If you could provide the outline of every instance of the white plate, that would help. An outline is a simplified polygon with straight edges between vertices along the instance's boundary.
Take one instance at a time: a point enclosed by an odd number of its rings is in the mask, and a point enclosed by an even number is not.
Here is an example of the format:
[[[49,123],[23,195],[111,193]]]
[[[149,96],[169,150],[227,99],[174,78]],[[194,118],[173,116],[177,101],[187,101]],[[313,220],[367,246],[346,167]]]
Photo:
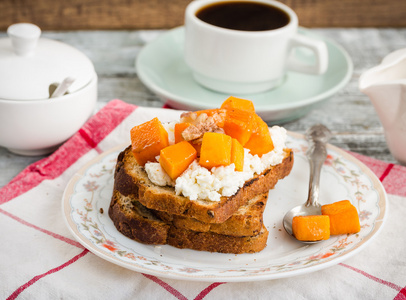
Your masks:
[[[136,65],[137,74],[142,82],[168,104],[177,109],[191,110],[206,109],[220,106],[229,95],[216,92],[203,87],[194,81],[190,68],[185,63],[183,58],[184,28],[179,27],[166,32],[144,47],[137,56]],[[314,107],[330,97],[347,84],[352,74],[353,66],[351,59],[344,49],[334,42],[323,38],[314,34],[308,30],[301,28],[299,32],[304,35],[310,36],[322,40],[327,44],[329,56],[329,67],[323,75],[315,76],[292,72],[288,72],[284,82],[280,87],[263,93],[235,95],[253,101],[257,112],[263,119],[271,123],[282,123],[299,118],[306,114]],[[311,63],[313,57],[305,51],[298,50],[296,54],[304,61]]]
[[[185,249],[181,250],[168,245],[158,246],[145,245],[134,241],[118,232],[108,215],[108,210],[113,188],[113,174],[117,155],[126,146],[120,146],[99,156],[81,169],[71,180],[67,186],[63,198],[63,213],[68,227],[77,240],[85,247],[98,256],[113,263],[135,271],[158,276],[177,279],[216,282],[254,281],[288,277],[311,272],[332,266],[357,253],[367,245],[380,231],[385,220],[387,196],[380,182],[370,169],[349,154],[333,146],[328,145],[328,157],[321,174],[320,203],[325,204],[345,199],[349,199],[358,208],[361,224],[361,230],[358,234],[333,236],[328,240],[314,245],[304,245],[284,232],[281,219],[289,209],[303,203],[307,195],[308,183],[308,164],[305,155],[307,144],[301,135],[289,133],[288,146],[294,150],[295,162],[291,174],[286,178],[280,181],[270,193],[268,202],[264,215],[264,222],[269,231],[267,247],[259,253],[238,255],[203,252]]]

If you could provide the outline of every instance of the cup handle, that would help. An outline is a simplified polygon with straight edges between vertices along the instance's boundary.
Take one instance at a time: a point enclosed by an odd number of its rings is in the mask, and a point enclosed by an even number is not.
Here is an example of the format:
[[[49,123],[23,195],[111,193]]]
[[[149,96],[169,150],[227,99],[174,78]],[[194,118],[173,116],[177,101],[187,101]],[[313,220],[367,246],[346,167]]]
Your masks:
[[[304,73],[310,74],[317,75],[323,74],[327,70],[328,66],[328,52],[326,44],[322,41],[311,38],[300,34],[297,34],[291,39],[288,51],[290,54],[287,64],[288,70]],[[299,59],[294,55],[293,50],[297,47],[304,47],[311,50],[314,54],[315,58],[315,63],[309,63]]]

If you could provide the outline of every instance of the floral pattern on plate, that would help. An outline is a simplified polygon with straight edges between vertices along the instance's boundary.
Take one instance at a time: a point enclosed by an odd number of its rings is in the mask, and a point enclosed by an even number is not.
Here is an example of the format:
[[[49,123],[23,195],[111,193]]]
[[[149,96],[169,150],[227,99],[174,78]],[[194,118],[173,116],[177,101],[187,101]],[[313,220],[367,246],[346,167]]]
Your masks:
[[[275,188],[270,191],[268,203],[264,215],[264,223],[269,231],[267,247],[259,253],[238,255],[203,252],[186,249],[179,249],[166,245],[159,246],[145,245],[131,240],[118,232],[108,215],[108,211],[114,183],[113,176],[117,155],[125,146],[117,147],[101,155],[86,165],[72,178],[65,191],[63,199],[64,214],[68,227],[78,241],[92,252],[108,261],[135,271],[169,278],[204,281],[248,281],[274,279],[293,276],[319,270],[336,264],[358,252],[381,230],[386,214],[386,194],[380,182],[368,168],[349,154],[333,146],[328,145],[328,156],[322,171],[320,194],[320,200],[322,204],[348,199],[358,208],[362,230],[358,234],[333,236],[328,240],[314,245],[304,245],[285,233],[282,224],[282,218],[288,209],[304,202],[307,194],[308,176],[308,165],[305,155],[307,144],[301,135],[289,132],[287,146],[293,149],[295,154],[295,162],[291,174],[279,182]]]

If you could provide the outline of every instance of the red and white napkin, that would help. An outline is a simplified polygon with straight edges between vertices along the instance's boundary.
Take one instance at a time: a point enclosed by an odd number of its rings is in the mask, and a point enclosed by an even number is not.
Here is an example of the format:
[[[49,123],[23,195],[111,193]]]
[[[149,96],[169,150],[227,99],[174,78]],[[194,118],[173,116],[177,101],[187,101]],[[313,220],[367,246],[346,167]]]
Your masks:
[[[31,165],[0,190],[0,299],[188,299],[339,299],[406,299],[406,183],[406,168],[398,165],[389,164],[359,155],[353,154],[375,172],[382,182],[389,196],[389,209],[387,221],[381,233],[362,252],[335,266],[309,274],[290,278],[267,281],[240,283],[221,283],[191,282],[161,278],[131,271],[106,261],[91,253],[77,242],[70,233],[63,219],[61,207],[62,195],[66,185],[71,178],[84,164],[101,153],[125,142],[130,143],[129,129],[156,116],[165,122],[179,118],[179,111],[164,109],[137,107],[118,100],[113,100],[106,105],[83,126],[77,133],[50,156]]]

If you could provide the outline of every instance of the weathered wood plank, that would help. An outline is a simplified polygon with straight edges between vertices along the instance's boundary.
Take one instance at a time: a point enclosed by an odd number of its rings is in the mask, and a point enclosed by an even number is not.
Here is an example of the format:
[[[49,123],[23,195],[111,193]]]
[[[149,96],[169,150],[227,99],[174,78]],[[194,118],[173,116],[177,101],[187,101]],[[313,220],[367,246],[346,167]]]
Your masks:
[[[282,1],[295,10],[299,16],[300,24],[307,27],[400,27],[406,25],[406,2],[393,0],[388,1],[382,0],[342,0],[338,1],[330,0],[288,0]]]
[[[0,30],[5,30],[9,25],[19,22],[29,22],[37,24],[44,30],[108,29],[145,29],[172,28],[183,24],[184,12],[186,6],[191,0],[76,0],[64,1],[42,0],[33,1],[27,0],[1,0],[0,5]],[[392,0],[343,0],[339,1],[329,0],[282,0],[297,12],[301,26],[312,27],[399,27],[406,26],[406,1]]]
[[[134,29],[167,28],[179,25],[183,23],[183,12],[189,0],[170,0],[172,1],[158,0],[79,0],[63,1],[41,0],[34,1],[24,0],[4,0],[0,2],[0,10],[1,14],[0,23],[0,29],[7,28],[10,24],[18,22],[31,22],[36,24],[45,30],[64,30],[87,29]]]

